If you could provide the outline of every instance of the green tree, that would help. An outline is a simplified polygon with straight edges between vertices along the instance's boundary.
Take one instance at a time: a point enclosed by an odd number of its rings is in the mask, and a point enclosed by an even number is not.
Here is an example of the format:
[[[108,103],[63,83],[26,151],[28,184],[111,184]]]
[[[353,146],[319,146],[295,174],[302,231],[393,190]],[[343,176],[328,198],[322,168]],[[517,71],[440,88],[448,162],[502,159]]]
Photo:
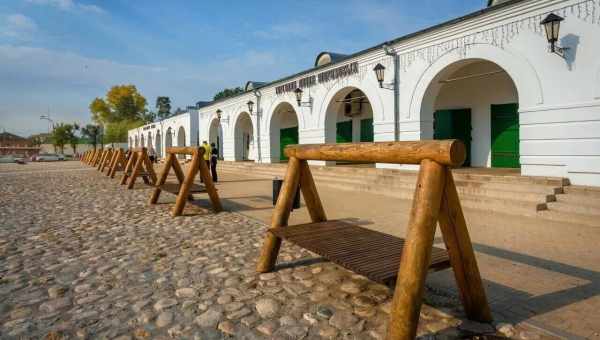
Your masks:
[[[128,130],[134,129],[142,125],[144,125],[145,121],[123,121],[119,122],[115,122],[106,124],[106,129],[104,137],[104,143],[127,143]]]
[[[82,136],[88,140],[88,143],[92,144],[95,151],[97,145],[99,141],[101,130],[100,126],[91,124],[89,124],[82,128],[81,127],[81,132]]]
[[[170,98],[166,96],[159,96],[156,100],[156,105],[157,112],[156,114],[159,120],[163,120],[171,116],[171,105]]]
[[[64,153],[64,146],[68,144],[73,145],[72,142],[78,138],[75,135],[75,130],[79,128],[76,124],[68,124],[60,123],[55,125],[52,132],[52,141],[54,146],[60,149],[61,153]],[[73,150],[75,151],[76,146]]]
[[[89,108],[92,114],[92,118],[95,122],[103,124],[125,121],[131,122],[140,120],[145,121],[149,118],[147,114],[147,100],[139,93],[134,85],[118,85],[112,87],[107,93],[105,98],[95,98],[90,105]]]
[[[75,156],[77,152],[77,146],[80,140],[80,137],[76,135],[78,134],[75,132],[80,130],[80,128],[78,124],[74,123],[74,124],[70,125],[71,127],[68,131],[68,142],[72,148],[73,152],[73,156]]]
[[[230,97],[244,92],[243,88],[239,87],[234,87],[236,88],[227,88],[217,93],[213,98],[214,101],[221,99]]]

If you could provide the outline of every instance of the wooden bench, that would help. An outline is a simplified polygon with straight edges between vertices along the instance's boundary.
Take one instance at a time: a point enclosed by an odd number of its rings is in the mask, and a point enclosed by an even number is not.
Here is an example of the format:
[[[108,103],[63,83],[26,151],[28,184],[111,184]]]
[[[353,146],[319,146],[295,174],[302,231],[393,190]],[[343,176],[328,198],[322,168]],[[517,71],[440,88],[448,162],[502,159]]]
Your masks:
[[[153,165],[148,156],[147,148],[143,147],[141,148],[135,148],[131,150],[131,154],[126,164],[120,184],[123,185],[127,184],[127,189],[133,189],[137,178],[141,176],[145,184],[150,185],[154,185],[157,180]]]
[[[461,165],[466,157],[465,147],[459,140],[440,141],[388,142],[286,146],[285,153],[289,159],[287,172],[273,214],[271,226],[265,238],[257,266],[257,271],[262,273],[274,270],[282,239],[287,240],[322,256],[348,269],[381,283],[387,284],[396,282],[386,339],[415,339],[427,272],[452,267],[467,318],[481,322],[491,322],[492,318],[464,217],[450,168]],[[408,164],[419,164],[420,168],[408,224],[406,239],[384,234],[342,221],[328,221],[320,199],[307,160]],[[287,226],[295,194],[299,185],[313,223],[291,226]],[[447,250],[432,247],[438,221]]]
[[[97,169],[102,173],[104,173],[105,168],[109,166],[111,161],[114,154],[114,152],[113,148],[107,148],[105,153],[99,164]]]
[[[218,212],[222,210],[222,206],[211,176],[203,156],[205,151],[204,147],[170,147],[166,149],[167,156],[165,163],[153,193],[149,201],[150,204],[156,204],[160,195],[163,190],[177,195],[176,203],[171,212],[171,216],[180,216],[183,212],[186,202],[192,199],[191,192],[207,192],[214,211]],[[187,175],[185,175],[177,159],[177,155],[190,155],[192,156]],[[179,183],[166,183],[169,172],[172,167]],[[193,183],[198,172],[203,183],[203,187]]]

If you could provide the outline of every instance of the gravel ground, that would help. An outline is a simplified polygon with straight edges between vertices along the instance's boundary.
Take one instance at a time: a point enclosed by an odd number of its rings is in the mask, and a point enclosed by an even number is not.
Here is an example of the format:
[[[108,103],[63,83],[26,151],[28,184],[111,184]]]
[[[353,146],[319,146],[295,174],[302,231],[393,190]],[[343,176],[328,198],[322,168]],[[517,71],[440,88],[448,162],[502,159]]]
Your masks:
[[[146,339],[174,338],[181,339],[220,339],[229,337],[243,339],[384,339],[390,305],[391,290],[322,260],[299,248],[284,242],[280,255],[280,269],[273,273],[257,275],[254,268],[266,225],[231,211],[214,214],[204,207],[195,205],[187,208],[183,217],[173,218],[168,213],[175,196],[163,193],[158,205],[147,205],[151,189],[139,183],[134,190],[127,190],[89,167],[76,162],[59,163],[0,164],[0,338],[5,339]],[[428,287],[419,325],[419,336],[430,339],[480,338],[554,339],[548,335],[525,324],[478,324],[464,320],[459,302]]]

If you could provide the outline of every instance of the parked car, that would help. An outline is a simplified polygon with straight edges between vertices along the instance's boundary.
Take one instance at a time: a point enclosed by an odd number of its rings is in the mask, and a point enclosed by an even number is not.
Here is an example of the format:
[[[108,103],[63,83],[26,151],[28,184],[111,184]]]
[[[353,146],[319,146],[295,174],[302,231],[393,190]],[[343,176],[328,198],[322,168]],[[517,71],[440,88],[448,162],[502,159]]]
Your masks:
[[[26,160],[26,156],[21,154],[15,154],[17,155],[13,155],[15,163],[21,164],[25,164]]]
[[[65,159],[65,155],[63,154],[57,154],[57,155],[59,159],[59,160],[64,161]]]
[[[48,161],[59,161],[60,159],[59,155],[55,154],[39,154],[36,158],[36,160],[41,162]]]
[[[3,155],[1,156],[0,157],[0,163],[14,163],[15,161],[15,159],[13,155]]]

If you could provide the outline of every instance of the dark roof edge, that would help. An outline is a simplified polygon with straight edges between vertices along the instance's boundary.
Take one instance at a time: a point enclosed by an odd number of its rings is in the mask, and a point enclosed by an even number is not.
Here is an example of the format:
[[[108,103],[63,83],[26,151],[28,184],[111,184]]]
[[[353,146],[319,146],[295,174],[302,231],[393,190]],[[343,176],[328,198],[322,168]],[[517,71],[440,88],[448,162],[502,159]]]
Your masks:
[[[494,6],[484,8],[457,18],[449,20],[433,26],[428,27],[424,29],[387,41],[366,49],[347,55],[347,58],[323,65],[314,67],[267,83],[250,91],[246,91],[242,93],[229,97],[220,99],[212,102],[212,104],[217,104],[234,98],[243,96],[253,91],[273,85],[277,83],[286,81],[333,65],[341,63],[347,60],[370,52],[377,49],[381,49],[383,45],[389,45],[398,43],[423,34],[431,32],[444,27],[453,25],[473,18],[499,10],[527,0],[510,0]]]

